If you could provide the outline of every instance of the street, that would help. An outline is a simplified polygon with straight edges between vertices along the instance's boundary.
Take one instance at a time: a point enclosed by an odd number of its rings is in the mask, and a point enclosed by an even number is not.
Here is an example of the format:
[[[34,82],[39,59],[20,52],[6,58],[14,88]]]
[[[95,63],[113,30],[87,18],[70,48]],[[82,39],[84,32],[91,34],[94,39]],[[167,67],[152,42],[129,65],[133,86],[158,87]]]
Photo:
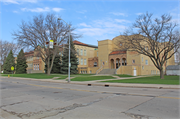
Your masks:
[[[115,87],[91,86],[70,84],[38,81],[26,80],[11,78],[0,78],[0,88],[1,96],[0,94],[1,103],[0,108],[1,112],[0,119],[180,119],[179,111],[180,97],[179,98],[180,91],[177,89],[166,89],[144,88]]]

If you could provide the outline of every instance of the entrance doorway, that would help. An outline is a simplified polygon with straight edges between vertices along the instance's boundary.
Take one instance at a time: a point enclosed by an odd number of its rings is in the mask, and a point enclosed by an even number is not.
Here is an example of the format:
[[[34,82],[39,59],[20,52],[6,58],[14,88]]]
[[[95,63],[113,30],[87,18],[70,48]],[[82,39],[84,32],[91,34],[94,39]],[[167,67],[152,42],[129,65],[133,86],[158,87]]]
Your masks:
[[[134,76],[137,76],[136,69],[135,67],[134,70]]]
[[[120,65],[120,59],[118,57],[116,60],[116,69],[118,69]]]

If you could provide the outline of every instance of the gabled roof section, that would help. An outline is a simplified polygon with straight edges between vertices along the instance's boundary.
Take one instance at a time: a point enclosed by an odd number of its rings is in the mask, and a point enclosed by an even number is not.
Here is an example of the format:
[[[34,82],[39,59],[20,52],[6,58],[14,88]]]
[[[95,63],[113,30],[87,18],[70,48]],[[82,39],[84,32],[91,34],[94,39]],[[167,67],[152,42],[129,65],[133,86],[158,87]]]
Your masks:
[[[125,54],[127,52],[125,51],[113,51],[108,55],[112,55],[121,54]]]
[[[29,54],[33,54],[35,52],[33,51],[29,51],[31,52],[27,52],[23,53],[26,55]]]
[[[74,40],[73,43],[79,45],[89,46],[87,44],[80,42],[76,40]]]
[[[89,47],[98,48],[98,46],[86,44],[76,40],[74,40],[73,43],[77,45],[88,46]]]
[[[29,51],[31,52],[26,52],[24,53],[25,57],[29,56],[33,56],[34,55],[34,51]]]

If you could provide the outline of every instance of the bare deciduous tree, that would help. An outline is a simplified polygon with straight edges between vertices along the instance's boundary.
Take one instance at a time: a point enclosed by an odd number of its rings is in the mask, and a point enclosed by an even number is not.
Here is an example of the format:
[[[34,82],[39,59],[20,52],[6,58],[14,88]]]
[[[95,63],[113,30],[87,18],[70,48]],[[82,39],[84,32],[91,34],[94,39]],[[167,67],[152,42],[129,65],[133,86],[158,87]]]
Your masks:
[[[134,24],[133,23],[132,27],[126,30],[123,36],[123,41],[125,44],[125,48],[131,51],[135,51],[139,53],[149,57],[155,66],[160,72],[160,78],[162,79],[164,78],[163,67],[163,66],[166,62],[168,60],[178,51],[179,47],[180,35],[178,29],[178,24],[174,22],[172,22],[172,18],[170,15],[164,14],[159,18],[152,19],[152,14],[147,13],[138,17]]]
[[[47,73],[49,76],[53,65],[54,59],[58,52],[59,52],[59,48],[58,46],[65,42],[68,38],[69,30],[71,30],[71,35],[74,28],[69,29],[69,26],[63,24],[66,24],[62,21],[57,20],[57,18],[55,14],[48,14],[45,16],[41,14],[37,16],[34,16],[32,21],[26,22],[22,21],[21,25],[19,25],[19,31],[16,31],[12,34],[18,42],[20,44],[24,46],[30,46],[34,48],[38,53],[37,56],[41,57],[43,61],[47,64]],[[57,46],[54,46],[53,49],[51,49],[46,45],[46,41],[50,41],[48,40],[52,40],[57,43]],[[50,64],[50,61],[50,55],[52,55],[52,60]]]
[[[0,51],[1,49],[0,56],[0,60],[2,65],[5,59],[5,57],[7,57],[8,53],[9,55],[9,53],[11,49],[15,57],[17,56],[22,47],[21,46],[21,45],[11,42],[11,43],[7,41],[4,41],[0,40]]]

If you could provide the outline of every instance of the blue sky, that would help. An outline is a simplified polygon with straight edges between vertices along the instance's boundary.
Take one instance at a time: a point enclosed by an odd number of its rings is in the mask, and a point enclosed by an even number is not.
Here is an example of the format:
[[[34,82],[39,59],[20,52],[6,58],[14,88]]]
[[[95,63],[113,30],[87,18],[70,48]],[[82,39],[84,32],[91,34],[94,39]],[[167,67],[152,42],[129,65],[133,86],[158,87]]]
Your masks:
[[[137,17],[142,14],[147,12],[152,13],[154,17],[159,17],[165,13],[172,15],[173,21],[180,23],[179,19],[180,19],[180,0],[0,0],[0,39],[4,41],[13,41],[13,38],[11,34],[13,31],[18,30],[18,24],[20,24],[22,20],[27,21],[31,20],[33,16],[41,13],[45,14],[49,13],[53,13],[57,14],[57,18],[59,16],[67,22],[72,24],[76,29],[75,33],[82,35],[82,37],[78,39],[81,42],[94,45],[98,45],[97,40],[113,39],[115,37],[123,33],[123,31],[134,23]]]

